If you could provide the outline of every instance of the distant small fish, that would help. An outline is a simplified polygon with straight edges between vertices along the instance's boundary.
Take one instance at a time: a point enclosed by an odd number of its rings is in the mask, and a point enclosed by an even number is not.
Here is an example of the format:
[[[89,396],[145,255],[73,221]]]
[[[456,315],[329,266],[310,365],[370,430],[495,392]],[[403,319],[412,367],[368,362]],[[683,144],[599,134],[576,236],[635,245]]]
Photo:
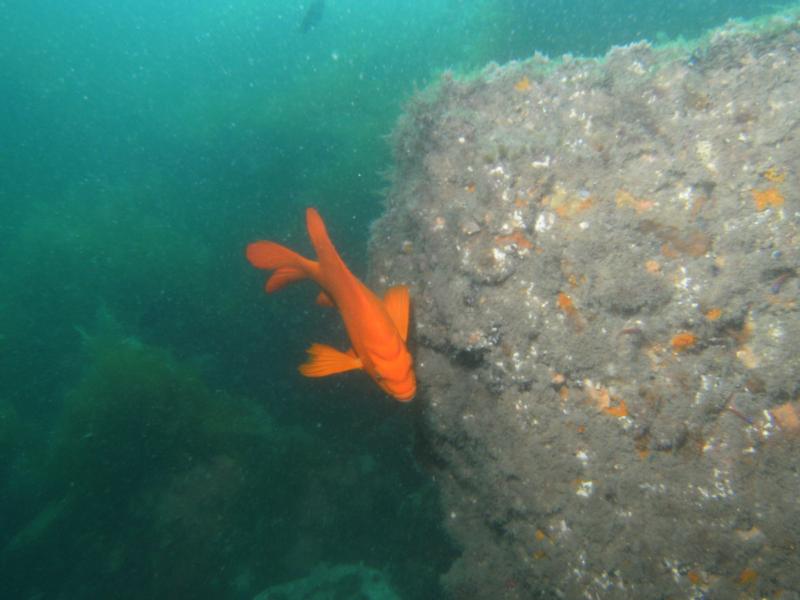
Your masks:
[[[315,27],[321,20],[325,4],[324,0],[313,0],[309,6],[300,25],[299,30],[302,33],[306,33]]]

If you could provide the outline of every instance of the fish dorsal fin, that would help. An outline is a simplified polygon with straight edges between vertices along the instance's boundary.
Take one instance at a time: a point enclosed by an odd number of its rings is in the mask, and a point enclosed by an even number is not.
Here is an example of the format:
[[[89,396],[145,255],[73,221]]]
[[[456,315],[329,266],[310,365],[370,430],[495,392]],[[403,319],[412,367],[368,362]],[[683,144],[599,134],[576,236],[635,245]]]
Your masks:
[[[312,208],[308,208],[306,212],[307,230],[311,241],[320,263],[327,270],[334,268],[349,271],[338,253],[329,236],[325,225],[320,215],[316,209]]]
[[[389,288],[385,293],[383,301],[386,309],[403,341],[406,341],[408,331],[410,304],[410,298],[407,286],[402,285]]]
[[[316,303],[321,306],[330,307],[334,307],[335,304],[329,294],[324,291],[320,291],[316,299]]]
[[[334,374],[362,368],[362,362],[355,354],[345,353],[323,344],[312,344],[307,351],[309,355],[308,361],[300,366],[299,370],[301,374],[307,377],[322,377]]]

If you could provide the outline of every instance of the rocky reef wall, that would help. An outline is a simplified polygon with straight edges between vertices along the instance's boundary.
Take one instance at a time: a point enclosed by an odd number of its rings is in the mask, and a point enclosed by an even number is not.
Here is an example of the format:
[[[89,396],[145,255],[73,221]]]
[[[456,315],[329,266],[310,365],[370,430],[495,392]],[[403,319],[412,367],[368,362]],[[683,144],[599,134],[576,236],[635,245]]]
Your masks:
[[[448,75],[412,100],[394,135],[396,167],[385,216],[375,224],[371,242],[371,280],[378,287],[404,282],[412,285],[419,380],[420,446],[443,492],[449,530],[464,551],[444,580],[453,598],[601,598],[800,597],[800,405],[800,313],[798,309],[800,250],[800,32],[796,12],[751,24],[731,24],[694,43],[655,48],[645,43],[614,49],[601,59],[548,59],[538,56],[461,79]]]

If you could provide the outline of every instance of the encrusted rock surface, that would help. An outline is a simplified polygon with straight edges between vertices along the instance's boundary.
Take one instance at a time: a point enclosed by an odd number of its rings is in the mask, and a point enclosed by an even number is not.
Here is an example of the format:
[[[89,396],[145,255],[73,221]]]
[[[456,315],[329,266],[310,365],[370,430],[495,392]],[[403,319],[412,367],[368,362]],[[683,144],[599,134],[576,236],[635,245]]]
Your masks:
[[[599,60],[535,58],[501,67],[494,65],[465,81],[448,76],[412,101],[395,133],[396,171],[385,216],[373,227],[370,276],[377,287],[403,282],[412,285],[419,380],[420,440],[429,464],[441,486],[451,533],[464,550],[444,581],[454,598],[603,598],[800,597],[800,406],[800,322],[798,308],[800,249],[800,29],[795,12],[751,24],[731,24],[694,43],[655,48],[645,43],[615,49]]]

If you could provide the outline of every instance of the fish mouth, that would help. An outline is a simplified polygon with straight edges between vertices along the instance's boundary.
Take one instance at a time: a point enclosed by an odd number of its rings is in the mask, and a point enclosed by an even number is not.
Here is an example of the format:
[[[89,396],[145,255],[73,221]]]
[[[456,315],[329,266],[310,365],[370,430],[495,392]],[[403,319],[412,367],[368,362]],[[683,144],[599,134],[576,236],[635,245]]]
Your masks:
[[[410,401],[415,397],[416,393],[416,386],[412,386],[410,389],[402,391],[393,390],[389,392],[395,399],[401,402],[406,402]]]

